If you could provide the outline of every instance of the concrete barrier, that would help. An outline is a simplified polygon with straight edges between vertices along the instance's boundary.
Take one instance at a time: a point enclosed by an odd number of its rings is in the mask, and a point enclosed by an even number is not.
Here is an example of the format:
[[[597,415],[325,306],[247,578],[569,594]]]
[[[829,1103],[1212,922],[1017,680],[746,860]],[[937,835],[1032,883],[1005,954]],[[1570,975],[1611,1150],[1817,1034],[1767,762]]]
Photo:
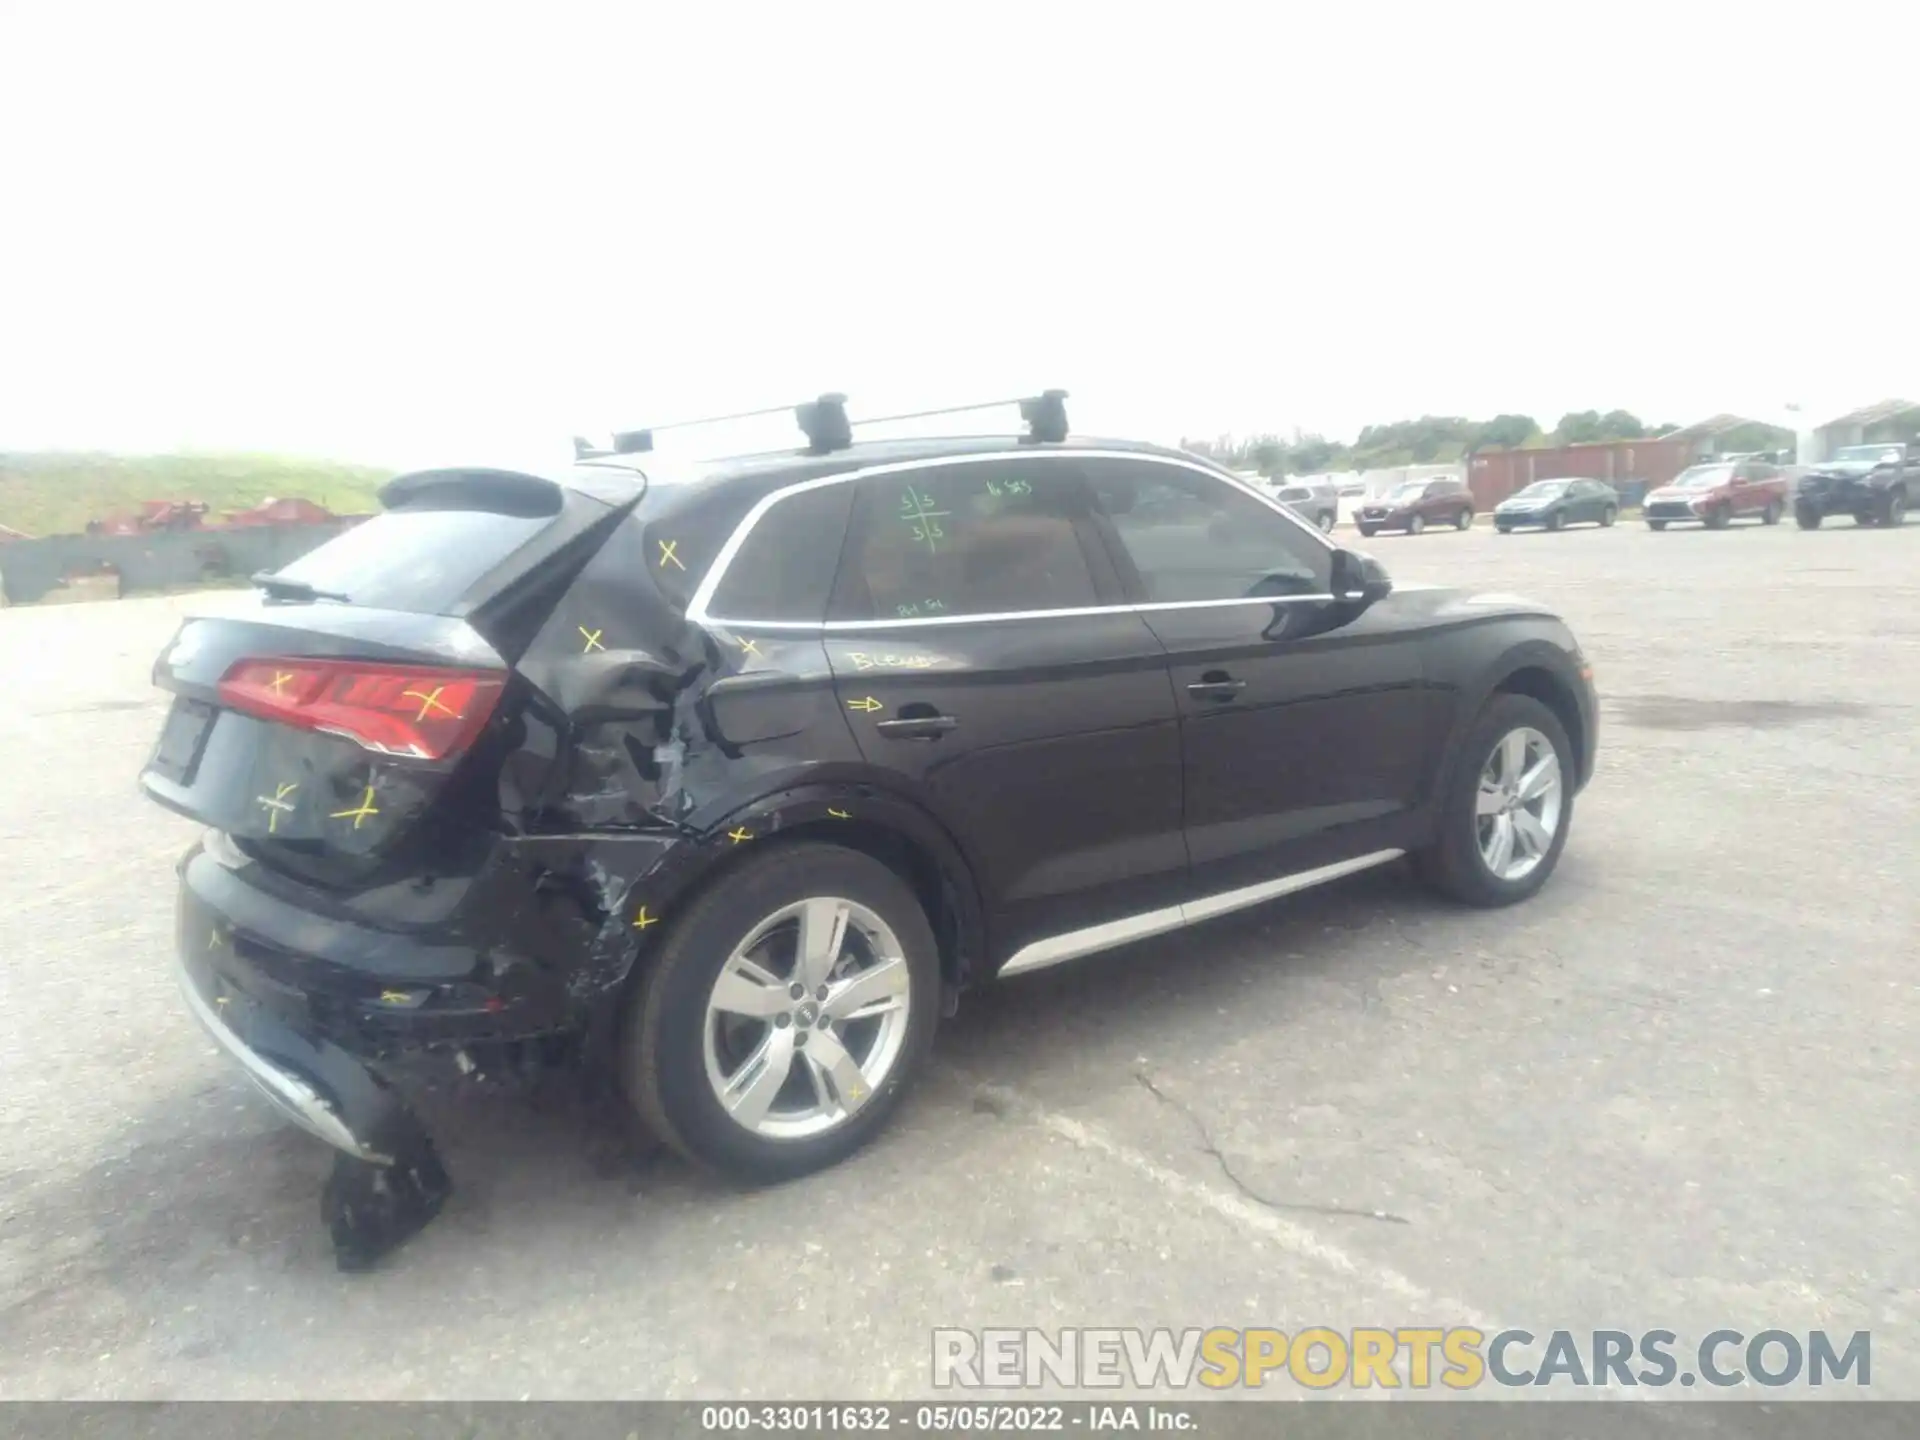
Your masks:
[[[0,545],[0,592],[10,604],[32,603],[75,585],[64,583],[72,576],[101,583],[117,575],[117,593],[152,591],[245,578],[258,571],[278,569],[350,527],[352,520],[321,524],[200,530],[161,531],[129,536],[79,535],[10,541]]]

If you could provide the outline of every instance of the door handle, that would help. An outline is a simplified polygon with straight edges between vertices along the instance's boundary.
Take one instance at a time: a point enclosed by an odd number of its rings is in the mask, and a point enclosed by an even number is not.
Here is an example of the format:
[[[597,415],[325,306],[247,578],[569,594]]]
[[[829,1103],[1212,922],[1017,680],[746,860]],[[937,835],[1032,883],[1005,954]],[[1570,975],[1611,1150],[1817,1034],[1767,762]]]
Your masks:
[[[1186,688],[1188,693],[1198,699],[1224,702],[1229,701],[1246,688],[1246,681],[1231,678],[1223,672],[1208,672],[1200,681],[1189,684]]]
[[[876,729],[884,738],[895,739],[934,740],[956,728],[959,722],[955,717],[939,714],[897,719],[878,722]]]

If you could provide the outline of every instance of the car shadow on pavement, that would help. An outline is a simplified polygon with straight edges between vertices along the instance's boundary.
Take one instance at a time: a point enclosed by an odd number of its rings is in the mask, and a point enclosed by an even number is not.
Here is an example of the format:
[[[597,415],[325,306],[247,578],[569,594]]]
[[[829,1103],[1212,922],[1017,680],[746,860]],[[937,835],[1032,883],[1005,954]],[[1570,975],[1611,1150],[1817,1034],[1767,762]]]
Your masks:
[[[275,1118],[238,1077],[223,1075],[193,1090],[178,1090],[129,1115],[117,1140],[93,1166],[57,1177],[13,1172],[0,1183],[0,1354],[57,1346],[102,1347],[167,1298],[216,1284],[332,1284],[333,1258],[317,1200],[331,1160],[326,1147]],[[1472,921],[1472,914],[1434,900],[1394,866],[1268,907],[969,994],[935,1046],[934,1067],[1018,1089],[1049,1063],[1083,1064],[1124,1084],[1134,1054],[1168,1033],[1225,1045],[1269,1021],[1278,1000],[1264,999],[1256,1016],[1244,1004],[1250,985],[1268,993],[1303,980],[1367,989],[1384,974],[1428,963],[1416,934]],[[467,1264],[508,1241],[497,1218],[609,1234],[724,1198],[730,1191],[622,1125],[614,1102],[563,1075],[541,1085],[437,1087],[409,1092],[454,1177],[454,1197],[426,1233],[384,1261],[384,1268]],[[954,1089],[930,1084],[909,1102],[912,1127],[923,1134],[970,1121],[925,1108],[951,1103]],[[177,1314],[165,1342],[175,1359],[193,1359],[214,1321]]]

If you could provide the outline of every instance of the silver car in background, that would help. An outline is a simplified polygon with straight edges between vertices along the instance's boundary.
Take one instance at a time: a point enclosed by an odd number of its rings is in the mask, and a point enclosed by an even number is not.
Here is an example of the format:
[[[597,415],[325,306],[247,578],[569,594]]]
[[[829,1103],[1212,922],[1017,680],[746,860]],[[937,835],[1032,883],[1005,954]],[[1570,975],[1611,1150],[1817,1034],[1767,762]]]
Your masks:
[[[1273,488],[1273,497],[1324,532],[1330,532],[1337,522],[1339,511],[1339,493],[1333,485],[1310,485],[1294,483],[1282,483]]]

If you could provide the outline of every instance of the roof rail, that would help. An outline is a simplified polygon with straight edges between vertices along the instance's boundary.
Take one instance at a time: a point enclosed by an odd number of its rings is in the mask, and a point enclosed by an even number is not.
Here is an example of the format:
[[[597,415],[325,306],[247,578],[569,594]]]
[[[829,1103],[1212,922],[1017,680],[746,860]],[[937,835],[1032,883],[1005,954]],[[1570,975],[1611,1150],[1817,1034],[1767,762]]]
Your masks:
[[[853,426],[886,423],[967,413],[1016,405],[1027,428],[1027,440],[1034,443],[1061,443],[1067,438],[1068,428],[1065,406],[1068,391],[1050,388],[1037,396],[1002,400],[854,420],[848,416],[845,394],[828,393],[790,408],[813,453],[826,453],[851,447]],[[581,437],[572,437],[576,460],[652,452],[655,434],[662,431],[713,425],[785,413],[789,407],[781,406],[656,426],[613,434],[610,447],[600,447]]]

